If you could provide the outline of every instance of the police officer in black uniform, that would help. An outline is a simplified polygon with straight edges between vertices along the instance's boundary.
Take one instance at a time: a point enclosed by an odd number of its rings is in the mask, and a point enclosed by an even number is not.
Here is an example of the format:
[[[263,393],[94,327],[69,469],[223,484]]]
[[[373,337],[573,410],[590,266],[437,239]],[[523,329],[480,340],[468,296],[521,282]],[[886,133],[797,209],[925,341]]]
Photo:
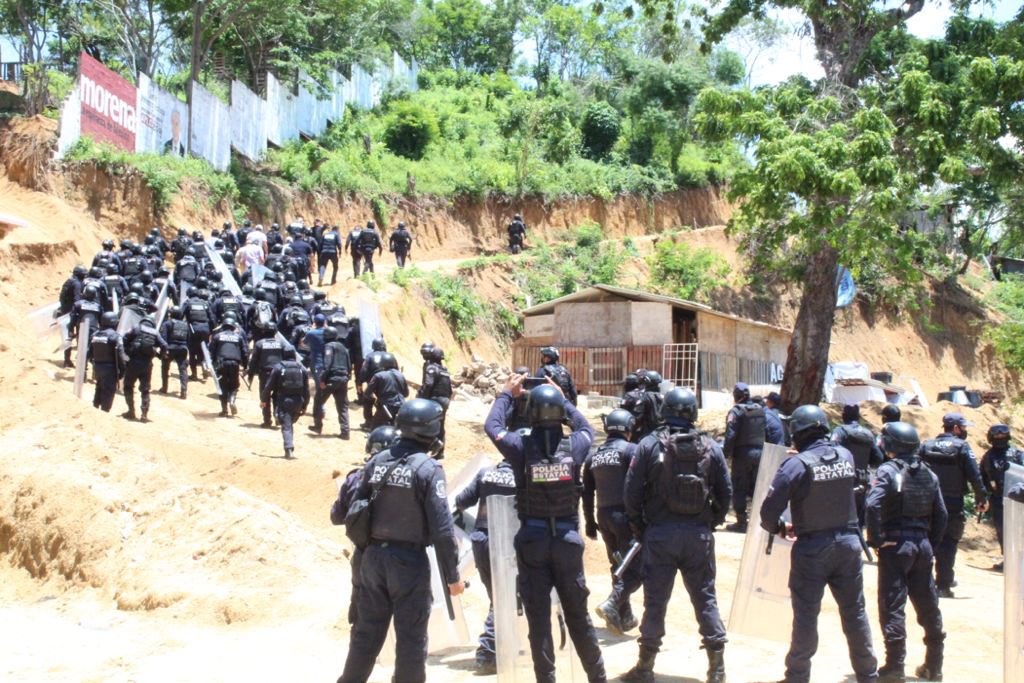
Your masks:
[[[317,240],[318,252],[318,286],[323,286],[328,263],[332,264],[331,285],[336,284],[337,276],[339,251],[342,245],[337,226],[324,230]]]
[[[92,361],[95,386],[93,406],[107,412],[111,409],[116,392],[118,379],[123,375],[127,361],[122,338],[117,332],[118,316],[110,311],[102,314],[100,321],[100,329],[93,334],[90,341],[89,352]]]
[[[353,276],[358,278],[360,274],[360,264],[362,256],[359,250],[359,242],[362,229],[360,226],[355,226],[347,235],[344,246],[344,250],[349,252],[352,260]]]
[[[520,214],[516,213],[512,221],[507,228],[509,251],[514,254],[518,254],[523,249],[526,232],[526,227]]]
[[[365,386],[378,371],[382,369],[381,364],[387,349],[385,339],[377,337],[371,343],[371,353],[363,359],[356,376],[357,397],[363,408],[363,422],[359,428],[369,431],[373,429],[373,412],[374,402],[372,396],[365,391]]]
[[[213,319],[211,306],[207,300],[197,295],[200,293],[190,291],[190,295],[183,305],[186,320],[189,325],[189,335],[188,346],[191,371],[190,379],[198,381],[197,367],[202,367],[203,379],[208,375],[204,363],[202,345],[209,342]]]
[[[639,393],[635,400],[630,400],[630,411],[634,416],[636,424],[633,434],[632,441],[637,444],[661,425],[661,409],[663,402],[663,398],[660,392],[662,377],[659,373],[649,370],[644,370],[638,374],[639,382]]]
[[[521,431],[526,434],[530,427],[530,422],[528,412],[529,391],[524,391],[510,403],[507,409],[506,422],[506,429],[509,431]],[[513,374],[529,378],[531,370],[528,366],[518,366],[513,369]]]
[[[959,542],[963,535],[966,521],[964,497],[969,483],[974,492],[976,508],[982,511],[987,510],[987,495],[973,451],[966,440],[968,423],[962,414],[955,412],[943,416],[943,433],[922,445],[921,457],[938,477],[949,518],[942,540],[935,549],[936,586],[940,597],[953,598],[952,588],[955,584],[954,566]]]
[[[189,326],[184,317],[184,309],[179,306],[172,306],[169,312],[170,317],[162,323],[160,331],[161,335],[167,342],[167,351],[161,356],[161,371],[162,385],[159,393],[165,394],[168,392],[169,372],[172,360],[177,366],[180,386],[180,398],[185,399],[187,395],[188,377],[188,352]]]
[[[239,331],[233,318],[224,319],[221,330],[213,336],[210,349],[211,356],[221,389],[220,400],[222,417],[227,416],[229,409],[232,416],[237,415],[236,398],[240,380],[240,372],[248,367],[249,356],[246,339]]]
[[[640,628],[638,663],[621,679],[638,683],[649,683],[654,680],[653,667],[665,633],[665,616],[677,573],[681,573],[693,607],[709,662],[707,683],[725,683],[724,652],[726,631],[718,610],[715,586],[716,570],[713,529],[725,519],[731,492],[726,463],[718,445],[694,427],[699,412],[695,395],[687,389],[675,388],[666,393],[662,413],[666,424],[640,443],[626,477],[625,508],[634,537],[643,542],[644,613]]]
[[[369,220],[358,236],[358,249],[363,259],[365,272],[374,272],[373,260],[375,251],[382,255],[383,247],[379,234],[376,230],[374,221]]]
[[[583,468],[583,505],[586,537],[596,540],[600,531],[613,576],[612,591],[608,598],[595,609],[605,622],[608,629],[620,634],[635,628],[639,622],[633,614],[629,598],[641,585],[639,562],[631,563],[622,578],[613,577],[616,568],[629,551],[632,535],[623,503],[626,475],[638,446],[629,441],[636,421],[628,411],[617,408],[604,418],[604,428],[607,435],[606,441],[586,458]],[[597,512],[595,516],[595,496]]]
[[[792,548],[789,582],[793,612],[792,640],[786,659],[786,683],[807,683],[810,679],[811,660],[818,646],[817,622],[824,590],[827,584],[838,605],[852,665],[859,683],[876,682],[878,674],[864,602],[862,560],[854,495],[856,473],[852,455],[844,448],[828,442],[829,424],[826,414],[815,405],[803,405],[794,411],[789,422],[793,444],[800,451],[798,455],[784,460],[774,478],[760,511],[760,525],[770,533],[795,533],[796,540]],[[788,504],[791,510],[792,526],[785,524],[781,518]]]
[[[286,347],[282,352],[282,361],[272,371],[260,393],[261,408],[266,412],[270,406],[274,406],[276,417],[281,425],[285,459],[292,459],[294,450],[293,431],[294,422],[306,411],[310,397],[308,370],[296,360],[296,353],[294,347]]]
[[[567,368],[559,363],[560,354],[556,347],[546,347],[541,350],[542,360],[542,365],[537,372],[537,377],[551,377],[566,398],[573,406],[577,406],[577,391],[572,378]]]
[[[884,425],[881,436],[886,454],[891,458],[877,469],[866,503],[868,544],[878,549],[878,604],[886,654],[885,663],[879,670],[880,681],[905,682],[906,631],[905,608],[908,595],[925,632],[926,662],[915,671],[918,678],[933,681],[942,680],[941,675],[945,634],[932,575],[933,547],[941,538],[948,518],[937,477],[918,457],[920,442],[916,429],[907,423],[894,422]]]
[[[398,368],[397,360],[393,354],[387,352],[383,352],[379,361],[379,370],[373,374],[367,385],[366,392],[367,399],[372,400],[375,410],[371,421],[374,427],[384,424],[394,424],[399,409],[409,394],[408,386],[404,376]]]
[[[54,318],[71,313],[74,306],[82,297],[84,280],[88,272],[84,265],[76,265],[73,270],[72,276],[66,280],[61,289],[58,302],[58,308],[54,314]],[[71,346],[65,349],[63,368],[69,368],[74,367],[71,358]]]
[[[832,432],[831,441],[846,448],[853,456],[858,481],[855,495],[859,525],[864,528],[865,520],[865,500],[871,477],[871,470],[882,464],[884,457],[875,434],[869,429],[860,424],[860,410],[858,404],[847,404],[843,406],[842,417],[843,423]]]
[[[320,389],[314,396],[314,424],[309,428],[317,434],[322,432],[325,405],[328,398],[333,398],[338,417],[340,430],[339,437],[347,441],[350,437],[348,409],[348,381],[352,371],[351,362],[348,350],[342,342],[338,340],[338,330],[332,326],[326,326],[324,330],[325,345],[323,367],[317,379]]]
[[[99,289],[92,285],[88,285],[84,288],[82,298],[73,303],[69,318],[69,339],[77,339],[80,325],[84,322],[88,322],[90,333],[98,329],[101,317],[104,311],[99,295]],[[65,361],[70,360],[71,346],[65,350]],[[77,341],[80,343],[88,343],[88,339]],[[73,367],[66,362],[64,367]]]
[[[459,577],[457,548],[442,466],[429,456],[439,434],[441,409],[435,402],[415,398],[403,405],[396,419],[401,436],[397,443],[374,456],[363,469],[357,498],[370,500],[370,542],[362,551],[357,618],[351,634],[345,668],[337,683],[365,683],[369,677],[393,619],[396,641],[394,683],[421,683],[426,680],[427,631],[432,602],[431,575],[426,546],[433,545],[437,555],[438,569],[452,596],[460,595],[464,587]]]
[[[496,673],[496,659],[492,585],[489,546],[488,513],[487,502],[489,497],[515,495],[515,479],[511,464],[504,460],[497,465],[482,468],[470,483],[455,498],[455,520],[461,527],[462,513],[474,505],[478,505],[474,531],[470,535],[475,565],[487,592],[489,603],[489,609],[483,632],[479,635],[478,646],[475,654],[476,672],[480,675],[490,675]]]
[[[552,380],[531,390],[528,407],[532,430],[527,437],[507,430],[506,420],[511,404],[522,392],[523,375],[513,375],[494,402],[485,423],[485,431],[506,460],[511,463],[517,487],[517,508],[522,524],[514,542],[519,570],[518,587],[526,614],[536,681],[554,683],[555,665],[551,626],[551,589],[555,589],[560,599],[567,627],[589,681],[594,683],[606,681],[603,659],[586,605],[588,596],[583,567],[583,540],[579,533],[580,468],[593,442],[594,433],[587,421],[565,397]],[[568,417],[571,434],[563,436],[562,423]]]
[[[981,458],[980,467],[983,480],[989,496],[990,511],[996,530],[1001,552],[1003,552],[1003,505],[1005,473],[1011,464],[1024,465],[1024,453],[1010,445],[1011,435],[1009,426],[1005,424],[991,425],[987,433],[987,440],[990,447]],[[1001,561],[992,568],[998,571],[1003,571],[1003,562]]]
[[[247,378],[250,385],[254,376],[258,376],[258,392],[262,396],[272,372],[281,362],[284,358],[285,345],[277,337],[277,327],[275,322],[271,320],[262,327],[262,338],[258,339],[254,344],[247,371]],[[267,403],[261,407],[263,420],[261,426],[267,428],[271,427],[271,405]]]
[[[745,533],[748,521],[747,502],[753,495],[766,433],[764,408],[751,401],[748,385],[741,382],[734,385],[733,394],[735,404],[727,414],[725,435],[723,449],[725,457],[732,462],[731,474],[733,491],[733,505],[737,522],[726,526],[726,530]]]
[[[450,405],[452,394],[452,385],[450,375],[447,369],[443,364],[444,350],[435,346],[430,349],[429,356],[429,362],[425,364],[421,387],[417,393],[417,397],[432,400],[441,405],[443,410],[441,430],[439,437],[441,445],[435,457],[441,460],[444,456],[445,428],[447,410]]]
[[[411,250],[412,240],[412,236],[406,228],[404,222],[399,222],[397,228],[391,235],[389,239],[389,251],[395,254],[396,263],[399,268],[404,268],[406,259]]]
[[[129,410],[122,415],[131,421],[136,419],[134,403],[134,388],[138,381],[141,397],[141,422],[147,422],[150,403],[150,389],[153,357],[166,352],[167,343],[159,333],[152,317],[146,315],[139,325],[125,335],[124,345],[128,358],[125,370],[123,392]]]

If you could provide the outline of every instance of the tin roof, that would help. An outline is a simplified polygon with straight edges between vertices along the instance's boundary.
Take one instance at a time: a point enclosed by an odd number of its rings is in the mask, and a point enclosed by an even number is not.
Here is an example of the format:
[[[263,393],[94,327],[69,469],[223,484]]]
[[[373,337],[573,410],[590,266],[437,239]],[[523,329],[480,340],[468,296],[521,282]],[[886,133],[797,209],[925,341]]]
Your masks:
[[[733,315],[715,310],[703,304],[658,294],[601,284],[597,284],[574,293],[530,307],[522,312],[523,317],[553,313],[556,305],[568,303],[604,302],[622,299],[637,301],[668,304],[677,307],[764,328],[791,334],[791,330],[778,326]]]

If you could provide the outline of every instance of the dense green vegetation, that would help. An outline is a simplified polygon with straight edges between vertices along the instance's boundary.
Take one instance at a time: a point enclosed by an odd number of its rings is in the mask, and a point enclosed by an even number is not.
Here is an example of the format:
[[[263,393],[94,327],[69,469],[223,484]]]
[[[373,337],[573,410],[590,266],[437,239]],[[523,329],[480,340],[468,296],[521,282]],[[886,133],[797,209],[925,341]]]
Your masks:
[[[1008,367],[1018,370],[1024,370],[1024,277],[1013,275],[1004,275],[1002,281],[995,285],[990,298],[992,303],[1000,312],[1006,316],[1007,320],[989,329],[989,337],[999,356]]]
[[[716,288],[726,284],[725,278],[729,275],[729,266],[721,256],[708,248],[692,248],[684,242],[676,242],[670,239],[663,239],[655,246],[655,252],[648,260],[650,267],[649,287],[655,291],[692,301],[706,301],[710,293]]]

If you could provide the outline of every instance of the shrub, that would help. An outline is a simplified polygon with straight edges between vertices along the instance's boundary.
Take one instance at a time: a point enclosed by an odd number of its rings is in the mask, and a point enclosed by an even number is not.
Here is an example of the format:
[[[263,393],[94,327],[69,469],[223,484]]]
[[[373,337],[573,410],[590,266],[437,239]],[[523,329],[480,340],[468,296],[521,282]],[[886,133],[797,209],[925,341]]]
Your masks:
[[[487,309],[474,295],[464,278],[432,273],[427,280],[428,289],[433,299],[433,304],[443,313],[458,341],[463,342],[477,338],[476,320],[483,320]]]
[[[1013,275],[1004,275],[1002,279],[993,289],[990,295],[991,302],[996,309],[1007,316],[1008,320],[989,328],[986,335],[995,348],[997,354],[1007,367],[1016,370],[1024,370],[1024,277]]]
[[[723,258],[708,248],[693,249],[683,242],[677,243],[670,240],[662,240],[656,246],[654,255],[647,259],[651,269],[649,285],[652,289],[685,299],[702,301],[711,290],[723,284],[723,280],[729,274],[729,267]]]
[[[594,160],[601,160],[607,158],[618,141],[621,130],[620,116],[615,109],[605,102],[592,102],[588,106],[584,114],[581,128],[583,149],[587,158]]]
[[[429,145],[438,139],[440,134],[436,117],[427,109],[421,105],[408,101],[400,101],[393,110],[386,124],[384,139],[389,149],[397,155],[414,160],[422,159]]]

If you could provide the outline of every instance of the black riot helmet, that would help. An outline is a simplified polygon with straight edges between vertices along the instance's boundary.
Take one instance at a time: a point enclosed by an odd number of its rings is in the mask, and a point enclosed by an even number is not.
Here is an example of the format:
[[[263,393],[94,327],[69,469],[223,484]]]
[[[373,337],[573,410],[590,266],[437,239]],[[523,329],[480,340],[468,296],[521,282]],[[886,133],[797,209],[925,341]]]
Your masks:
[[[112,312],[106,312],[101,315],[100,323],[101,329],[112,329],[116,328],[119,322],[119,319],[118,315]]]
[[[791,414],[789,422],[789,428],[794,441],[798,441],[798,447],[802,444],[807,444],[818,438],[824,437],[829,432],[829,422],[826,414],[817,406],[808,404],[799,407]]]
[[[379,370],[385,370],[398,369],[398,365],[397,358],[392,354],[388,352],[380,353],[380,357]]]
[[[368,436],[365,449],[367,454],[373,455],[391,446],[400,436],[400,432],[394,427],[390,425],[383,425],[374,429]]]
[[[652,391],[658,391],[663,380],[662,374],[652,370],[648,370],[643,377],[643,383],[647,390]]]
[[[987,433],[987,440],[990,445],[994,447],[1004,447],[1008,445],[1011,435],[1009,426],[1005,424],[995,424],[990,427]]]
[[[443,410],[439,404],[431,400],[417,398],[405,402],[400,408],[396,417],[396,426],[401,432],[401,438],[413,440],[428,445],[433,445],[440,434],[443,416]]]
[[[86,300],[93,301],[97,300],[99,293],[98,288],[92,285],[90,285],[84,288],[83,296]]]
[[[90,268],[88,275],[91,278],[98,279],[103,278],[105,274],[104,269],[96,266]]]
[[[565,399],[561,392],[553,386],[546,384],[534,388],[530,391],[527,407],[527,418],[533,428],[560,425],[566,416]]]
[[[444,359],[445,355],[443,350],[439,347],[434,347],[431,353],[430,360],[436,363],[441,363]]]
[[[102,247],[104,250],[113,251],[115,244],[113,239],[107,239],[102,242]]]
[[[285,346],[282,352],[282,358],[285,360],[290,360],[294,361],[296,358],[296,350],[294,346],[289,345],[285,345]]]
[[[634,373],[628,373],[623,382],[623,388],[624,392],[631,391],[637,389],[640,385],[640,378]]]
[[[897,406],[892,404],[888,404],[882,409],[881,414],[883,423],[896,422],[901,421],[901,409]]]
[[[371,344],[371,349],[374,351],[386,351],[387,349],[386,342],[382,337],[378,337],[373,340]]]
[[[628,410],[621,409],[614,410],[604,418],[604,429],[607,434],[627,434],[632,432],[635,426],[635,418]]]
[[[425,342],[421,347],[420,351],[421,355],[424,360],[429,361],[431,357],[434,346],[432,342]]]
[[[696,422],[698,415],[697,399],[693,392],[685,388],[677,387],[672,389],[665,394],[662,409],[662,417],[667,419],[670,418],[677,418],[687,420],[692,423]]]
[[[270,321],[265,324],[263,328],[267,337],[271,337],[275,336],[278,330],[278,327],[276,321]]]
[[[891,422],[884,425],[881,432],[882,445],[885,453],[897,456],[912,456],[918,452],[920,445],[920,440],[918,432],[912,425],[902,422]]]
[[[338,331],[335,327],[331,326],[326,326],[324,329],[323,335],[325,342],[332,342],[338,340]]]
[[[76,265],[73,270],[72,276],[82,281],[86,276],[88,272],[84,265]]]
[[[560,356],[559,352],[557,348],[552,346],[542,348],[541,353],[542,360],[550,357],[552,363],[558,363]]]
[[[184,316],[184,309],[180,306],[174,306],[170,308],[170,314],[171,318],[176,319],[182,319]]]

